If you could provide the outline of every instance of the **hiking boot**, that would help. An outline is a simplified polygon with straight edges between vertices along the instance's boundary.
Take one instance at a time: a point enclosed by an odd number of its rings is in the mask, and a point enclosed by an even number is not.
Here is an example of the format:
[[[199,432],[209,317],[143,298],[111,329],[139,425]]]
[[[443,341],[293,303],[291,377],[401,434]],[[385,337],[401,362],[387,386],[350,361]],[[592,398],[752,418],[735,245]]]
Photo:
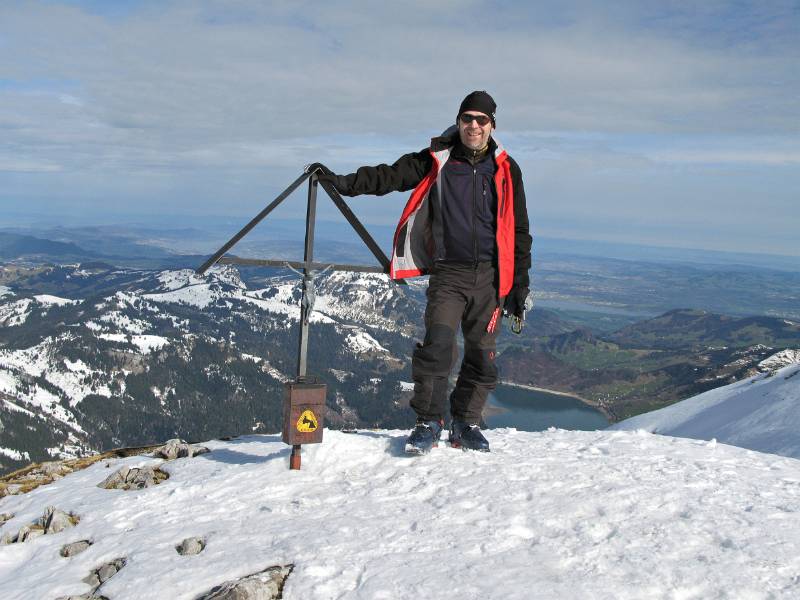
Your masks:
[[[490,452],[488,440],[482,434],[479,425],[475,424],[469,424],[461,420],[453,419],[450,427],[449,438],[450,445],[455,448],[461,448],[464,450],[474,450],[484,452]]]
[[[414,428],[407,439],[405,449],[406,453],[411,454],[424,454],[429,452],[433,447],[437,447],[440,436],[443,426],[443,421],[432,421],[418,420]]]

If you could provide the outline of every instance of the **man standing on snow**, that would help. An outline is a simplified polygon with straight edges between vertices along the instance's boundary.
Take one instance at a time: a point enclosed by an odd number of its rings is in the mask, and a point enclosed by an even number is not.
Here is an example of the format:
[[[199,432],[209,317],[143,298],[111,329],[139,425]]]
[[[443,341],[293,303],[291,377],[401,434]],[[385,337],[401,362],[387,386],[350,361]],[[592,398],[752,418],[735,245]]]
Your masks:
[[[431,141],[430,148],[403,156],[392,165],[365,166],[350,175],[322,174],[318,178],[333,185],[342,195],[351,196],[413,190],[395,234],[390,277],[401,278],[430,274],[425,315],[425,339],[413,352],[412,366],[414,396],[410,404],[419,418],[405,445],[407,453],[424,454],[437,444],[444,426],[449,375],[458,355],[456,335],[459,324],[464,336],[464,355],[456,385],[449,398],[452,420],[448,438],[452,446],[489,452],[489,445],[479,428],[488,393],[496,387],[497,371],[494,360],[501,313],[522,318],[529,289],[528,271],[531,265],[531,240],[521,169],[492,135],[495,128],[496,103],[485,90],[470,93],[460,105],[455,126]]]

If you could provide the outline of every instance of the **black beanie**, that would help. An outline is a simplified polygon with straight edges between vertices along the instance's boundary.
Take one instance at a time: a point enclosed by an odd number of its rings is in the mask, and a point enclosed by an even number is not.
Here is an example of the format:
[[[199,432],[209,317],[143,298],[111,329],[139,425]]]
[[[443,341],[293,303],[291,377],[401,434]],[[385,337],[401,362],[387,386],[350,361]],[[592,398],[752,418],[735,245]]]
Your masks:
[[[495,121],[496,104],[491,96],[485,91],[474,91],[466,96],[460,105],[457,117],[466,111],[475,111],[483,113],[490,116],[493,126],[496,126]]]

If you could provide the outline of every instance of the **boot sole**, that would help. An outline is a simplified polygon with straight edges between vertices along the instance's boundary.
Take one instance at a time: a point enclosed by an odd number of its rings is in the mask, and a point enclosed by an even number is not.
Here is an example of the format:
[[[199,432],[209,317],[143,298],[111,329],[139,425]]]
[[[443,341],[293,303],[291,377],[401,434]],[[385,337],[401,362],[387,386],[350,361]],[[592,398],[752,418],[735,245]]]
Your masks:
[[[427,454],[434,448],[438,448],[438,444],[434,444],[431,448],[427,449],[423,449],[416,446],[411,445],[407,444],[405,447],[405,453],[409,455],[413,455],[415,456]]]
[[[471,448],[463,445],[459,442],[449,442],[451,448],[459,448],[466,452],[469,451],[486,452],[490,452],[490,448]]]

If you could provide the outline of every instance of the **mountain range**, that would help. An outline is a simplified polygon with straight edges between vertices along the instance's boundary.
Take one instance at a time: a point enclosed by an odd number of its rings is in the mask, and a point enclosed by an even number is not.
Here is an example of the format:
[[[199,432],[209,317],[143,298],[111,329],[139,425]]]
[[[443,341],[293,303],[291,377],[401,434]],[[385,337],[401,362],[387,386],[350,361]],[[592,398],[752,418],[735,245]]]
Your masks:
[[[178,436],[193,440],[280,429],[282,386],[296,374],[299,278],[279,270],[218,268],[201,278],[190,270],[164,271],[119,268],[96,262],[69,266],[5,266],[0,271],[0,462],[5,470],[53,457],[69,456],[121,446],[143,445]],[[798,324],[778,318],[734,318],[682,309],[608,333],[592,331],[541,307],[530,314],[522,336],[502,335],[497,362],[503,381],[576,394],[606,411],[615,420],[656,408],[758,372],[763,361],[785,347],[800,347]],[[309,359],[310,373],[328,386],[329,427],[407,427],[414,417],[407,405],[410,394],[410,352],[421,333],[425,281],[399,287],[380,275],[324,273],[317,277]]]

